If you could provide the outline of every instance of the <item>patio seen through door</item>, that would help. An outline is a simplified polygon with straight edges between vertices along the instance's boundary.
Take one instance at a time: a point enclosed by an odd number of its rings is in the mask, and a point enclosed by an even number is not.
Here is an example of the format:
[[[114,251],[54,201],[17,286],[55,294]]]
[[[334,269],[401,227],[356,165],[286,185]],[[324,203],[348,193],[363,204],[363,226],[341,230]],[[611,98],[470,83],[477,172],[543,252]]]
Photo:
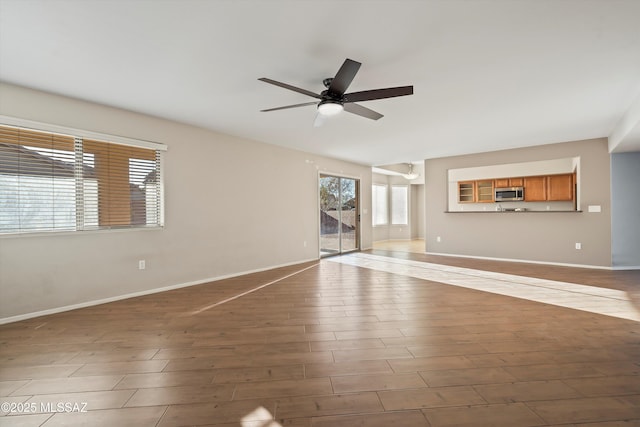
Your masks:
[[[319,181],[320,227],[320,256],[325,256],[352,251],[359,249],[359,180],[335,176],[321,174]]]

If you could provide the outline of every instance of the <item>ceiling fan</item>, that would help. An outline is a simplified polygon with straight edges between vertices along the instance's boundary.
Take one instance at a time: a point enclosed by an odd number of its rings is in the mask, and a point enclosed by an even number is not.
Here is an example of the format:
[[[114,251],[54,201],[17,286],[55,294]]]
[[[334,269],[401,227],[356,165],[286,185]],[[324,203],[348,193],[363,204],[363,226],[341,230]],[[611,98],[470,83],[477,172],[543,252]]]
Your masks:
[[[258,80],[316,98],[321,101],[315,101],[267,109],[261,111],[266,112],[300,107],[313,105],[317,105],[318,114],[314,126],[320,126],[326,117],[335,115],[344,110],[350,113],[374,120],[380,119],[384,115],[355,103],[365,101],[395,97],[413,94],[413,86],[406,86],[345,93],[360,68],[360,63],[347,58],[334,77],[324,79],[323,83],[326,89],[319,94],[284,83],[263,77]]]

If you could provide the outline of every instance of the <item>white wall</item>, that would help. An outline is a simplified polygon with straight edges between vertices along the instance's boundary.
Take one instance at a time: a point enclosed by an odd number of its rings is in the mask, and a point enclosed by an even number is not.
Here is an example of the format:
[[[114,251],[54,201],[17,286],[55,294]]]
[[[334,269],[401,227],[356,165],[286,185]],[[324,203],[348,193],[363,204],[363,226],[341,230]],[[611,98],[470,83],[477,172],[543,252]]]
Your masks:
[[[318,171],[354,177],[361,179],[361,206],[371,207],[371,173],[368,167],[241,139],[178,123],[5,84],[0,84],[0,115],[162,143],[168,146],[164,163],[165,179],[165,229],[96,232],[0,237],[0,321],[17,320],[30,314],[138,293],[146,293],[162,288],[204,281],[318,258]],[[362,214],[362,248],[372,247],[371,211]],[[140,259],[146,260],[146,270],[137,270]],[[280,208],[287,205],[286,213]]]

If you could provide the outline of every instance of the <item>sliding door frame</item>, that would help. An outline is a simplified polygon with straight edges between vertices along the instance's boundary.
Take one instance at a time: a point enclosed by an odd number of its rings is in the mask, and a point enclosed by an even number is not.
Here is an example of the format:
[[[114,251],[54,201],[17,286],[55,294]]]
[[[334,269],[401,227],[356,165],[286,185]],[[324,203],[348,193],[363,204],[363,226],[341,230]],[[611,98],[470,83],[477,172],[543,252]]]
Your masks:
[[[361,250],[361,179],[358,177],[328,172],[318,172],[317,182],[318,228],[318,253],[320,258],[353,252]],[[339,248],[337,253],[327,253],[323,254],[322,249],[322,222],[321,211],[320,190],[321,178],[326,177],[336,178],[340,180],[345,179],[354,181],[355,185],[355,200],[356,204],[355,211],[355,244],[353,249],[343,250],[342,231],[342,223],[339,219]],[[341,185],[339,185],[339,199],[342,199],[341,189]],[[342,218],[342,211],[340,210],[339,218]],[[343,201],[339,200],[339,208]]]

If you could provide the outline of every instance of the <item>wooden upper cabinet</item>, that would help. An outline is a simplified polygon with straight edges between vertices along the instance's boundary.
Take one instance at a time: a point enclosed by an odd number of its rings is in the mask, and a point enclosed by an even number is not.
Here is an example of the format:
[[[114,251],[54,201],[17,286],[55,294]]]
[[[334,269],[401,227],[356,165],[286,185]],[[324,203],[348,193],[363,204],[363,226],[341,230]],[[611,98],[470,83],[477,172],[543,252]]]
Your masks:
[[[524,186],[523,185],[523,178],[521,177],[519,178],[503,178],[495,179],[494,182],[494,188],[520,187]]]
[[[494,202],[494,180],[483,180],[481,181],[476,181],[476,202]]]
[[[508,178],[502,178],[500,179],[495,179],[494,182],[494,187],[497,188],[501,188],[510,187],[510,179]]]
[[[475,202],[475,181],[469,181],[467,182],[458,182],[458,199],[460,203],[471,203]]]
[[[570,201],[574,200],[574,174],[563,174],[559,175],[551,175],[547,177],[547,200],[552,201]]]
[[[525,201],[547,201],[547,184],[546,186],[547,176],[534,176],[532,177],[524,177],[524,197]]]
[[[509,187],[524,187],[524,201],[529,202],[552,201],[571,201],[575,200],[575,174],[556,174],[558,175],[536,176],[532,176],[516,178],[501,178],[458,182],[458,199],[459,203],[473,203],[494,202],[495,198],[495,189]]]

